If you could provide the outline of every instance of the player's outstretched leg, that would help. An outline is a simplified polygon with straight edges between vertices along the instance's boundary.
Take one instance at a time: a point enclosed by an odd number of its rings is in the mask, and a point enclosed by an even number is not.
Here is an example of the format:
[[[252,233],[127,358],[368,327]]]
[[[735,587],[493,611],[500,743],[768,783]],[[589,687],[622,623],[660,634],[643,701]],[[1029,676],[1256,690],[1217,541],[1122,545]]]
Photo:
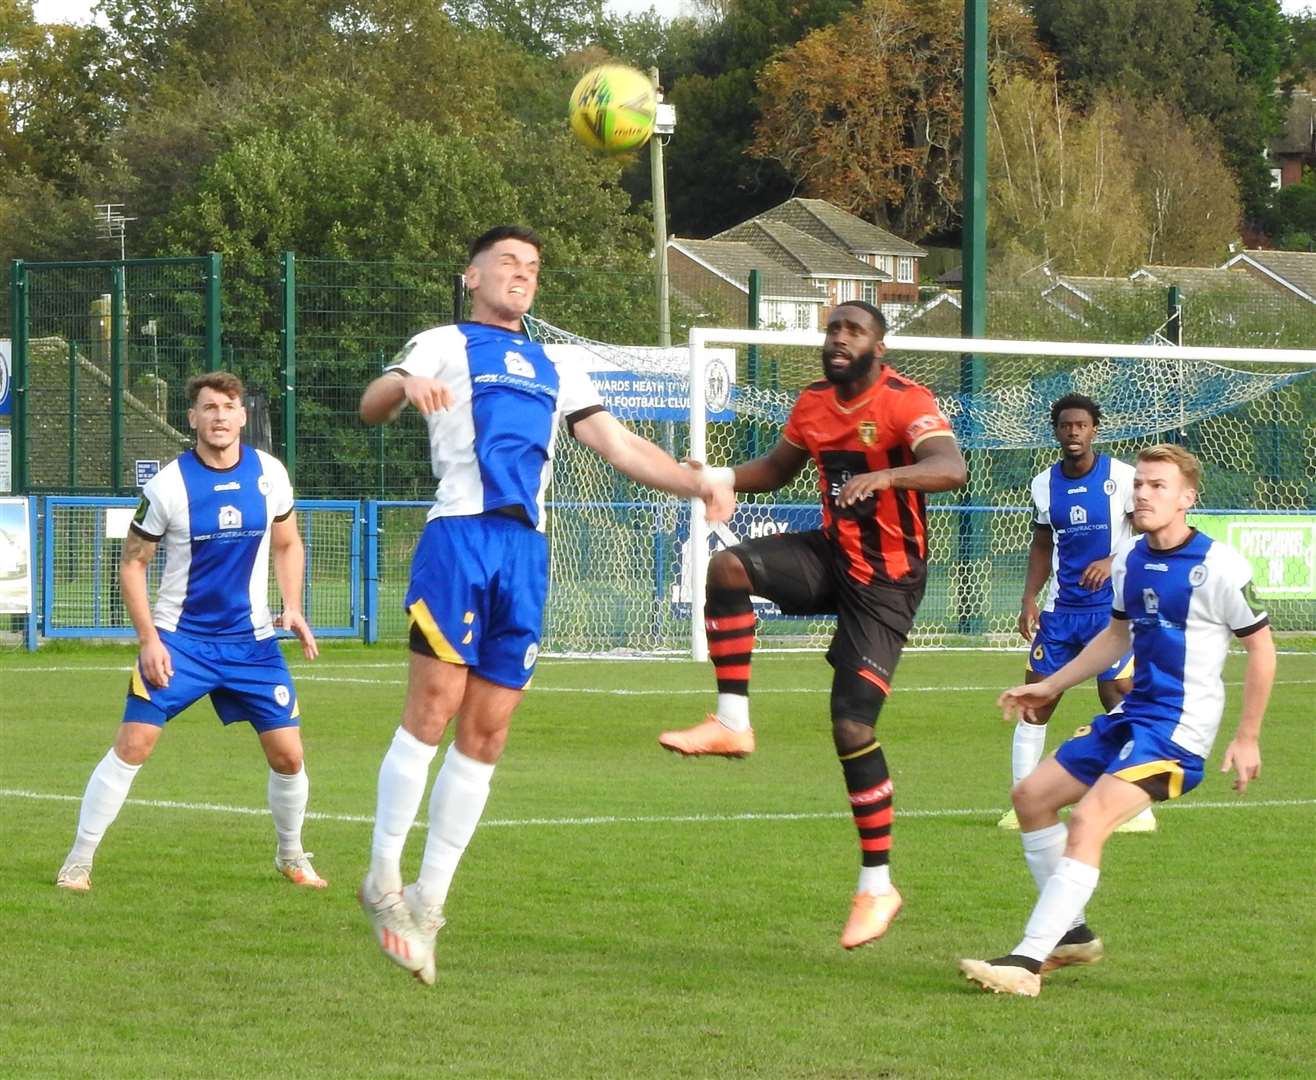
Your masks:
[[[86,787],[80,810],[75,841],[55,880],[59,888],[75,891],[89,891],[91,887],[91,871],[95,853],[107,830],[119,813],[126,799],[133,781],[141,765],[125,762],[112,747],[93,771]]]
[[[1104,946],[1102,940],[1083,922],[1078,926],[1070,929],[1060,940],[1040,967],[1039,974],[1043,975],[1063,967],[1078,965],[1088,965],[1100,962],[1104,956]]]
[[[717,756],[741,758],[753,752],[756,744],[749,717],[748,689],[754,640],[755,617],[747,588],[720,588],[711,584],[719,568],[710,564],[710,583],[706,597],[705,622],[710,658],[714,666],[718,692],[716,711],[691,728],[662,732],[658,741],[665,749],[687,756]],[[739,560],[725,551],[713,557],[716,564],[729,558],[739,568]]]
[[[285,733],[295,729],[283,729],[281,733],[288,744],[285,757],[279,755],[280,742],[274,740],[274,734],[262,736],[267,754],[272,756],[284,768],[296,771],[280,771],[270,768],[267,786],[267,798],[275,828],[278,844],[274,861],[275,870],[299,888],[325,889],[329,883],[317,873],[311,862],[311,854],[303,851],[302,830],[309,794],[309,781],[301,757],[300,737],[293,738]]]

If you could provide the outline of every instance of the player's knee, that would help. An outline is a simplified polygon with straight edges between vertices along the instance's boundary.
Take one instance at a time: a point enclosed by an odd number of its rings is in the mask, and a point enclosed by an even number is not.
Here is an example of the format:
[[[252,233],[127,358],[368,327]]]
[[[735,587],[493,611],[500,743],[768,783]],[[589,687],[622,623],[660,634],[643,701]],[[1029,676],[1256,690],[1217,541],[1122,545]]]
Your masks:
[[[303,754],[300,748],[267,751],[267,760],[272,770],[283,775],[293,776],[302,770],[304,761]]]
[[[149,758],[158,739],[159,729],[145,725],[134,725],[147,730],[131,730],[126,727],[121,728],[116,738],[113,749],[117,757],[127,765],[137,766],[142,764]]]
[[[834,744],[839,752],[846,753],[859,749],[871,742],[877,718],[886,696],[879,687],[851,671],[838,669],[834,676],[830,702]]]
[[[707,589],[748,589],[750,585],[745,568],[739,557],[726,548],[715,553],[710,559],[707,577]]]

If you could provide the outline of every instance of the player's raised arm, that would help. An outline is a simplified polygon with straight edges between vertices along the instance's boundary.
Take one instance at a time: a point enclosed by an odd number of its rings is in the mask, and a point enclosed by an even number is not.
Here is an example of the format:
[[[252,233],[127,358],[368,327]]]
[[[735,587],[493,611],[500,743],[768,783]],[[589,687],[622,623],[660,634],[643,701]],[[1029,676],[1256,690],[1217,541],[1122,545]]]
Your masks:
[[[738,466],[710,468],[715,478],[728,484],[737,492],[753,493],[775,491],[789,483],[800,473],[809,460],[808,451],[782,438],[768,453]]]
[[[963,487],[967,481],[967,467],[957,442],[951,434],[927,438],[918,444],[914,451],[914,464],[860,474],[851,478],[842,488],[838,498],[839,506],[852,506],[876,492],[890,489],[935,492],[953,490]]]
[[[1002,693],[997,702],[1006,720],[1013,720],[1019,715],[1031,715],[1033,710],[1047,703],[1067,690],[1107,669],[1129,650],[1131,635],[1128,619],[1112,618],[1111,622],[1071,661],[1058,671],[1039,682],[1014,687]]]
[[[592,449],[616,469],[635,481],[678,496],[703,499],[707,510],[708,521],[716,523],[727,520],[734,510],[735,500],[730,486],[714,470],[684,467],[658,446],[630,431],[608,412],[600,410],[577,420],[571,428],[575,438]]]

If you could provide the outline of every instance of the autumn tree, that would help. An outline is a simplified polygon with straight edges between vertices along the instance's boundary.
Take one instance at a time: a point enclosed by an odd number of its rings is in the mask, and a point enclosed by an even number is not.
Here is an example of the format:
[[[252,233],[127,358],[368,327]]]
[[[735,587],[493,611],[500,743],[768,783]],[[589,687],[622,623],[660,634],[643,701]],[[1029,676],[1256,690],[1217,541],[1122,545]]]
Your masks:
[[[1076,113],[1061,97],[1057,83],[1015,76],[1005,81],[992,98],[989,117],[988,235],[993,248],[1029,253],[1063,271],[1109,275],[1130,271],[1142,260],[1147,249],[1147,229],[1138,207],[1133,168],[1118,129],[1116,114],[1108,102],[1099,101],[1087,116]]]
[[[805,194],[826,199],[869,220],[889,226],[900,235],[915,239],[958,222],[960,212],[961,168],[963,13],[960,0],[866,0],[862,7],[834,25],[815,31],[767,65],[758,81],[761,118],[751,153],[780,164]],[[1026,10],[1014,3],[1001,3],[991,6],[991,63],[996,79],[1037,62],[1040,56]]]
[[[1237,238],[1241,209],[1237,182],[1225,162],[1217,135],[1203,118],[1187,118],[1175,107],[1157,99],[1146,104],[1125,99],[1110,103],[1118,118],[1118,128],[1134,170],[1134,183],[1146,228],[1147,247],[1142,259],[1149,263],[1179,265],[1215,265],[1225,256],[1229,242]]]

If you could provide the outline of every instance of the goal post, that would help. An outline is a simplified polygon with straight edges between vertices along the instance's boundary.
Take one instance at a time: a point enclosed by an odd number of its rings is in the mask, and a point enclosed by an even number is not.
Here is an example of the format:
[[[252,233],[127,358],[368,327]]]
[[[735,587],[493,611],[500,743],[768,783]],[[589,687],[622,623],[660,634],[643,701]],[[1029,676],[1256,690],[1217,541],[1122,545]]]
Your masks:
[[[910,648],[1018,648],[1017,621],[1031,531],[1028,488],[1031,477],[1059,458],[1049,418],[1050,403],[1069,391],[1089,394],[1103,406],[1099,449],[1128,461],[1150,442],[1179,441],[1202,458],[1206,473],[1196,525],[1247,550],[1277,630],[1316,631],[1316,350],[1172,347],[1155,338],[1140,344],[969,339],[888,334],[886,363],[932,390],[955,430],[971,467],[966,489],[928,497],[929,575],[927,592],[910,639]],[[552,583],[542,644],[546,654],[704,656],[703,585],[712,552],[756,536],[820,527],[818,483],[811,466],[781,492],[741,496],[730,524],[707,527],[700,506],[632,484],[572,439],[560,438],[546,513]],[[609,410],[630,427],[674,454],[721,466],[740,464],[771,449],[801,389],[821,377],[819,332],[694,327],[687,346],[664,349],[595,342],[542,322],[531,322],[537,340],[582,349]],[[825,649],[835,619],[787,616],[757,597],[759,649]]]

